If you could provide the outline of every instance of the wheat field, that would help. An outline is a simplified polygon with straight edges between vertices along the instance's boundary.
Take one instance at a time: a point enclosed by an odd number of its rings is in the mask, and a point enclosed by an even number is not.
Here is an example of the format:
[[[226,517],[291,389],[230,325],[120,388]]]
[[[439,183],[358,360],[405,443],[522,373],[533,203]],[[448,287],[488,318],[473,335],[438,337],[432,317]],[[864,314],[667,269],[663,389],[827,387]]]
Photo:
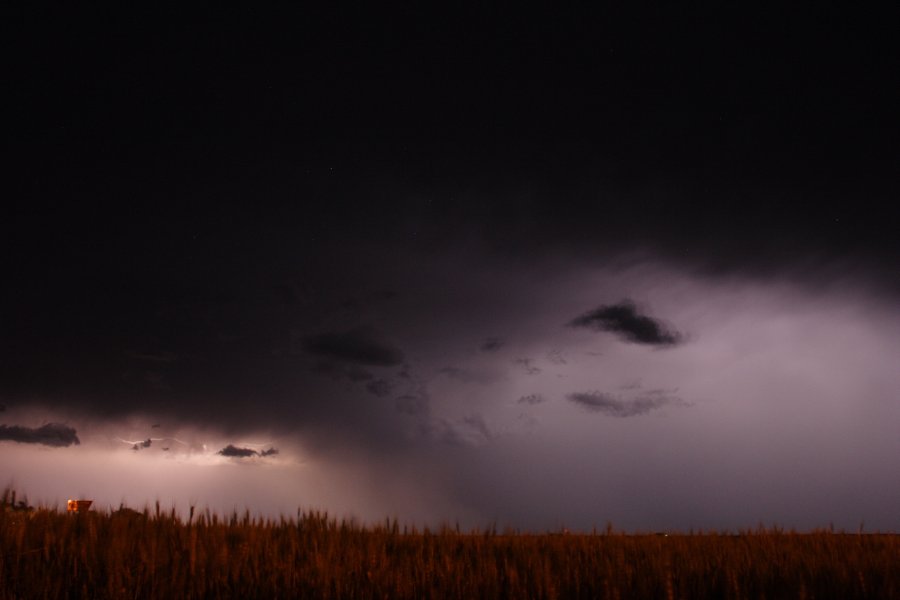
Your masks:
[[[276,520],[233,514],[224,518],[205,511],[185,519],[161,509],[98,511],[74,514],[12,502],[7,493],[0,517],[0,598],[337,598],[618,598],[843,598],[900,599],[900,535],[844,533],[821,530],[804,534],[776,529],[660,535],[623,534],[609,528],[586,534],[528,533],[496,530],[466,531],[445,527],[436,530],[405,528],[395,520],[368,527],[312,510]]]

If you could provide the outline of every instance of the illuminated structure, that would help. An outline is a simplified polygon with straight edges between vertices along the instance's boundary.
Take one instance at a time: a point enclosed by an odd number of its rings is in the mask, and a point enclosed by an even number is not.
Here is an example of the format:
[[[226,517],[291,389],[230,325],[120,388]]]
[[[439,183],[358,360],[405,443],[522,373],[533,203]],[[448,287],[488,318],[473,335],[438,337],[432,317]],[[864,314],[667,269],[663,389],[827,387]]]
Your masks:
[[[91,500],[77,500],[69,499],[67,502],[67,512],[73,512],[77,513],[84,512],[88,511],[93,501]]]

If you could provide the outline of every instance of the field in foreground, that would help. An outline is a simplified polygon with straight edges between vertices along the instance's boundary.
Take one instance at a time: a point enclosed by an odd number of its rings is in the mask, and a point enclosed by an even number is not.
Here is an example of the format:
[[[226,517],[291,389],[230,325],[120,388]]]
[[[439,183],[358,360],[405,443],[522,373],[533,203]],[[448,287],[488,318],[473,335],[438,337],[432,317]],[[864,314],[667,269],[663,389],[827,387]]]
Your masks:
[[[13,510],[8,507],[0,512],[0,599],[11,598],[683,598],[900,598],[900,535],[844,534],[821,531],[804,534],[769,529],[736,534],[628,535],[607,531],[584,535],[502,533],[494,531],[460,533],[454,529],[406,531],[394,521],[368,528],[313,512],[275,521],[253,519],[248,515],[226,517],[202,514],[185,523],[172,513],[123,511],[73,514],[51,510]]]

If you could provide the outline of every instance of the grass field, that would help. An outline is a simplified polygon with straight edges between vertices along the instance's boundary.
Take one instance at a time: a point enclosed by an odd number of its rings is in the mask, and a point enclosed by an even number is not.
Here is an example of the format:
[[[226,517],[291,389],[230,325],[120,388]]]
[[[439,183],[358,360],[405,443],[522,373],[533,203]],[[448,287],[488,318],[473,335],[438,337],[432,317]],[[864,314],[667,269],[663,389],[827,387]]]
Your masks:
[[[6,497],[0,516],[0,598],[541,598],[862,598],[883,599],[900,598],[900,535],[846,534],[823,531],[802,534],[772,529],[727,534],[714,532],[667,535],[627,535],[608,530],[587,534],[535,534],[508,532],[406,529],[395,521],[365,527],[312,511],[273,521],[234,514],[225,518],[204,512],[185,521],[161,510],[67,513],[58,510],[14,508]]]

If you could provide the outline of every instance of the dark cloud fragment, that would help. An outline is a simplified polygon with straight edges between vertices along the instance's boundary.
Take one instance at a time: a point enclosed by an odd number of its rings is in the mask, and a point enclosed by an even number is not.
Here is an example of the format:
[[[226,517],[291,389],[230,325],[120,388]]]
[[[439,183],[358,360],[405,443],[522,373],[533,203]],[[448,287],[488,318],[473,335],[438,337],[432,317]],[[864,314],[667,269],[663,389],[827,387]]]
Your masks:
[[[239,447],[230,444],[217,452],[217,453],[223,456],[230,457],[245,458],[259,455],[257,451],[249,448]]]
[[[548,361],[555,365],[564,365],[569,364],[564,354],[559,350],[554,349],[550,351],[545,355]]]
[[[520,365],[524,367],[526,374],[531,375],[535,375],[541,373],[541,368],[534,366],[532,359],[528,358],[519,358],[514,361],[515,363]]]
[[[659,321],[639,312],[637,307],[633,301],[627,299],[615,304],[605,305],[584,314],[570,321],[568,325],[574,327],[583,327],[600,331],[607,331],[617,334],[627,341],[634,343],[657,346],[672,346],[682,342],[682,337],[679,333],[670,331]]]
[[[75,429],[66,425],[55,423],[49,423],[37,428],[31,428],[13,425],[12,426],[0,425],[0,441],[6,440],[21,443],[39,444],[54,447],[66,447],[80,444]]]
[[[480,350],[486,352],[493,352],[498,350],[505,345],[505,341],[497,337],[489,337],[484,340],[480,346]]]
[[[433,439],[452,446],[476,446],[491,442],[497,437],[497,433],[491,428],[482,415],[478,414],[471,414],[459,420],[437,419],[425,424],[423,431]]]
[[[461,421],[454,423],[443,421],[442,425],[446,428],[442,437],[445,442],[454,445],[477,445],[491,441],[497,436],[481,414],[473,414],[464,417]]]
[[[667,405],[683,405],[684,403],[680,398],[666,394],[661,390],[655,390],[651,392],[630,398],[618,397],[611,394],[597,391],[567,394],[567,399],[593,412],[599,412],[609,416],[623,418],[643,415]]]
[[[152,443],[152,439],[148,438],[147,439],[136,443],[133,445],[132,450],[138,451],[139,450],[151,447]]]
[[[343,361],[359,365],[378,366],[392,366],[402,364],[404,355],[397,349],[380,340],[372,330],[365,328],[358,328],[344,332],[328,332],[309,337],[305,342],[306,351],[314,355]]]
[[[531,394],[520,397],[517,402],[521,404],[536,405],[544,402],[545,398],[539,394]]]
[[[250,448],[242,447],[238,447],[231,444],[218,451],[217,454],[228,457],[241,458],[248,458],[256,456],[265,457],[276,455],[280,452],[278,449],[273,447],[259,452]]]

